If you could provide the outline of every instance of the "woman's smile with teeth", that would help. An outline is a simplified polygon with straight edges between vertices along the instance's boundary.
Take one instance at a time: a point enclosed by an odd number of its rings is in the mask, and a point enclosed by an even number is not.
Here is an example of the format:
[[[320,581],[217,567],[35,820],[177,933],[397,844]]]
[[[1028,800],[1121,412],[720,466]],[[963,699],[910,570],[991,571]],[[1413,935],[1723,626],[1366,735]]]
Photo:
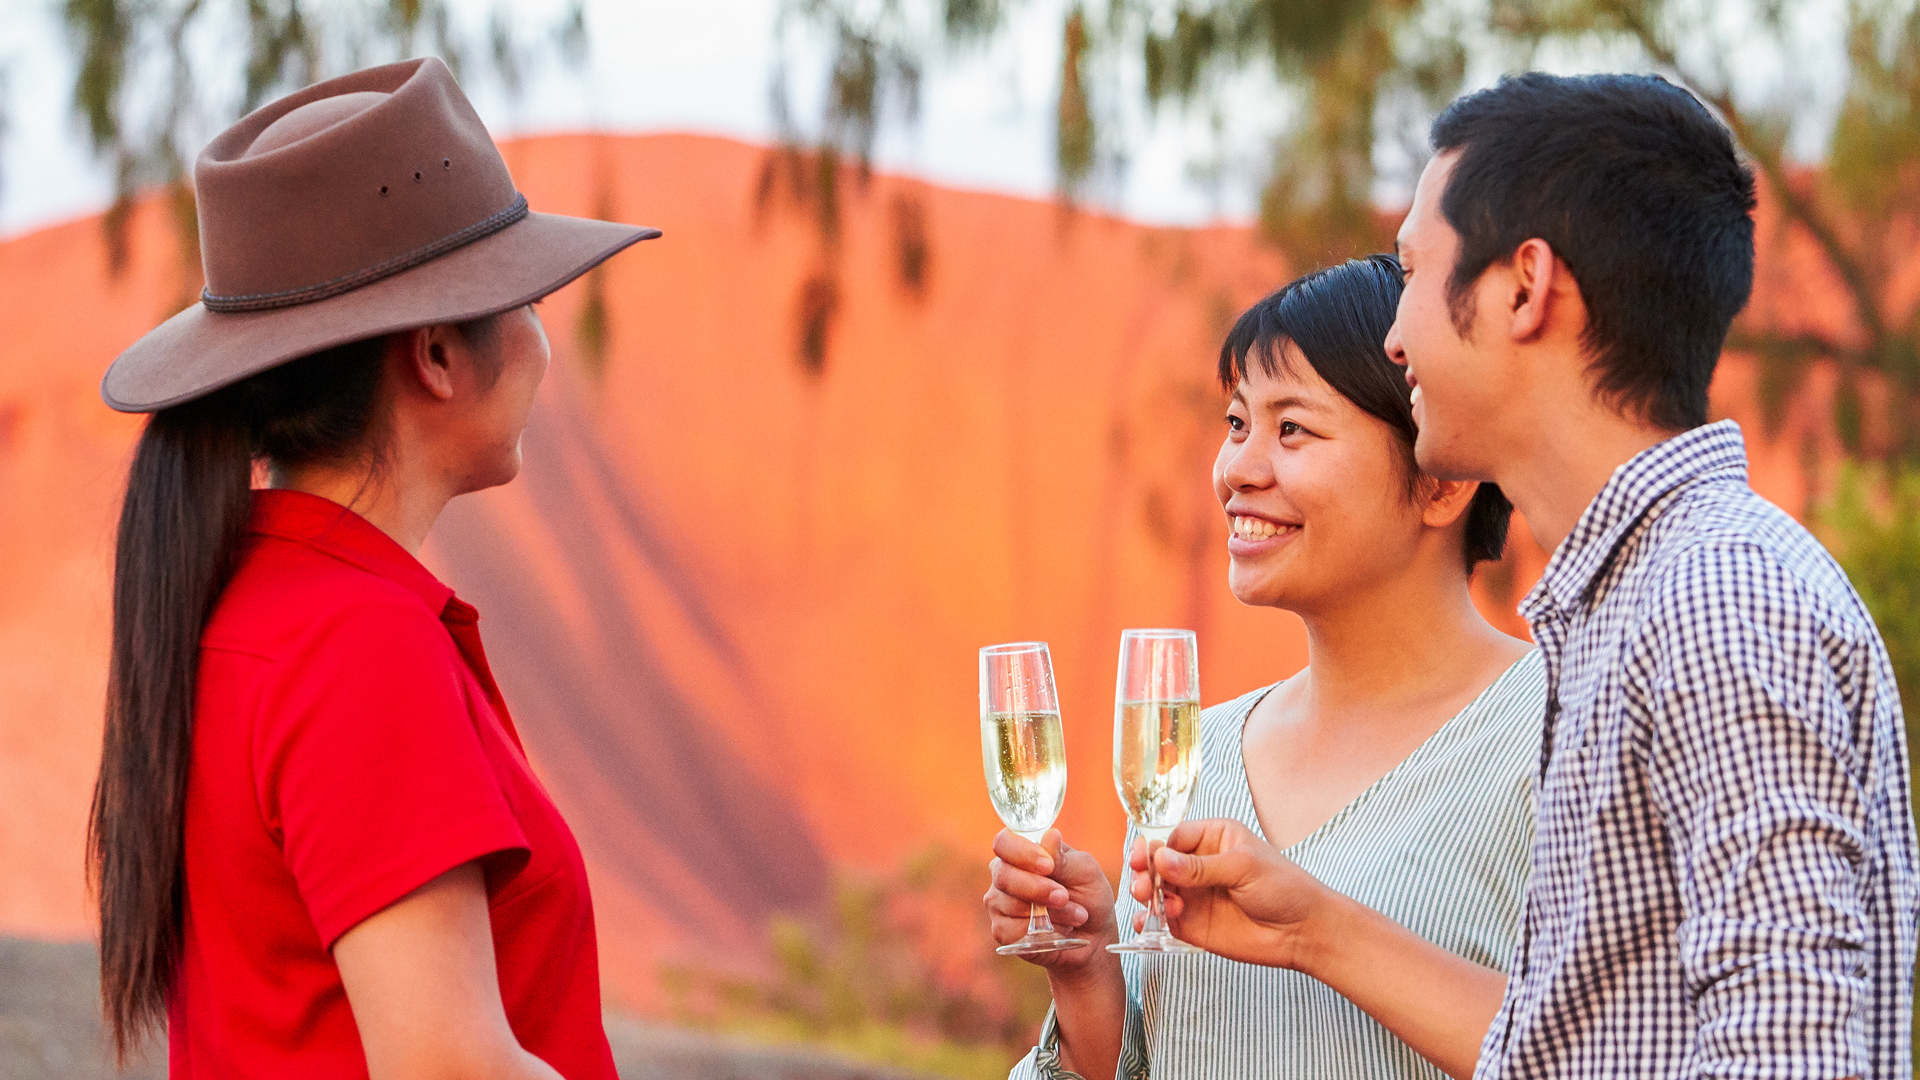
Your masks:
[[[1249,540],[1263,539],[1280,533],[1293,531],[1297,526],[1283,525],[1261,518],[1235,515],[1232,520],[1233,533],[1237,538]]]

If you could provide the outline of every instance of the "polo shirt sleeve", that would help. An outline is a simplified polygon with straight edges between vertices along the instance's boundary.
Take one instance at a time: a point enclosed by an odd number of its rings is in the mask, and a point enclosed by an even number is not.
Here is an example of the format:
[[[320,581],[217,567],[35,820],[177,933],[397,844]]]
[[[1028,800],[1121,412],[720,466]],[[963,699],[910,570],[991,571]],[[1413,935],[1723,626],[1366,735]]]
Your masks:
[[[490,885],[524,866],[529,846],[483,746],[455,647],[440,621],[412,597],[381,597],[323,616],[261,701],[252,756],[263,819],[282,847],[283,858],[326,949],[354,926],[447,870],[490,855]]]
[[[1649,785],[1671,843],[1683,907],[1676,941],[1697,1025],[1689,1076],[1865,1076],[1869,1071],[1862,1023],[1869,993],[1866,946],[1871,924],[1865,865],[1870,833],[1869,775],[1845,698],[1846,673],[1833,666],[1834,625],[1774,557],[1750,544],[1707,545],[1683,557],[1664,586],[1650,625],[1657,628],[1627,667],[1628,685],[1648,712]]]

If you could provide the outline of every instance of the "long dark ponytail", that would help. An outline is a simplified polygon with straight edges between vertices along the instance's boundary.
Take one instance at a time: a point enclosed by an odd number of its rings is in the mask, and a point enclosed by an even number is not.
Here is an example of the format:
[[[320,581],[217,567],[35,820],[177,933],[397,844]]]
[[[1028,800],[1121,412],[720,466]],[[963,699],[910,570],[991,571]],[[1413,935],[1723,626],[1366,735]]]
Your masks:
[[[240,554],[250,513],[253,465],[262,458],[279,466],[378,458],[373,436],[386,338],[376,338],[341,346],[282,365],[200,399],[154,413],[134,452],[118,529],[113,590],[113,625],[102,760],[90,820],[89,855],[100,912],[102,1009],[121,1061],[162,1026],[178,961],[185,899],[183,854],[185,805],[201,635]]]

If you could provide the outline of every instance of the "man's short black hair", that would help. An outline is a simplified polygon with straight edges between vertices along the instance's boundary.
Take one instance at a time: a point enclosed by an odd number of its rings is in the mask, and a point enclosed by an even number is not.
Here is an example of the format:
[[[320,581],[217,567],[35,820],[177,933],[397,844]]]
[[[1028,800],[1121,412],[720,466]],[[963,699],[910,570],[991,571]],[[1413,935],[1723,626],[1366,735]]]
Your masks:
[[[1255,362],[1268,377],[1280,374],[1291,365],[1285,346],[1290,342],[1324,382],[1364,412],[1388,424],[1401,449],[1409,497],[1419,494],[1422,479],[1413,451],[1418,432],[1412,415],[1411,390],[1401,369],[1388,358],[1383,343],[1392,326],[1404,284],[1403,270],[1394,256],[1381,254],[1304,274],[1260,301],[1241,315],[1227,335],[1219,357],[1217,375],[1223,388],[1231,394]],[[1494,483],[1481,483],[1468,509],[1462,556],[1469,573],[1478,562],[1501,559],[1513,506]]]
[[[1706,423],[1708,386],[1731,321],[1749,299],[1753,280],[1754,176],[1739,159],[1729,132],[1690,93],[1656,76],[1602,75],[1567,77],[1530,73],[1503,77],[1496,86],[1456,99],[1430,129],[1435,152],[1461,151],[1439,206],[1460,239],[1460,252],[1447,288],[1455,324],[1463,334],[1472,323],[1471,289],[1488,267],[1534,237],[1545,240],[1572,273],[1588,311],[1584,341],[1598,389],[1617,407],[1664,430],[1680,431]]]

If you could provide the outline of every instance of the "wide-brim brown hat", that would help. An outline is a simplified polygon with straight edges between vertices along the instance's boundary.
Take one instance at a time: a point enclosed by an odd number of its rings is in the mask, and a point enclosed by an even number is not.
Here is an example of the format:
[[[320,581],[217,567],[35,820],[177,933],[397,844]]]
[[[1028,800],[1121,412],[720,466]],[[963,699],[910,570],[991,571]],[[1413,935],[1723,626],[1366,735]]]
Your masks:
[[[200,301],[148,333],[114,360],[101,384],[104,401],[117,411],[150,412],[191,400],[277,365],[336,345],[411,328],[464,321],[517,308],[556,290],[635,242],[661,235],[657,229],[531,212],[481,121],[443,63],[428,58],[377,67],[317,84],[254,111],[211,142],[197,160],[194,175],[206,285]]]

